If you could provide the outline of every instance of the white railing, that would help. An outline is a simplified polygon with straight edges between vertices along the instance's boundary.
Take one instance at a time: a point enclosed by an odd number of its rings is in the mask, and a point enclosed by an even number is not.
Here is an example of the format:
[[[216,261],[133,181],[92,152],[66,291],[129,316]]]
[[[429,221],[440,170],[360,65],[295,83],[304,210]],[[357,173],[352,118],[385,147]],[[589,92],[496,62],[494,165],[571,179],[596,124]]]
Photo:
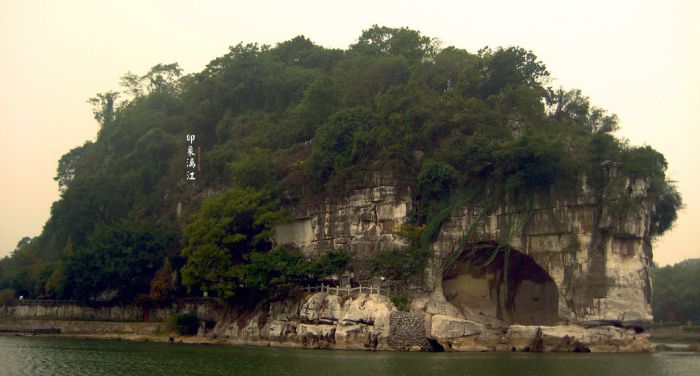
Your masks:
[[[358,287],[350,287],[349,285],[344,287],[338,286],[331,286],[323,284],[312,286],[308,285],[302,287],[302,290],[306,292],[322,292],[326,293],[339,295],[343,294],[351,296],[364,293],[375,294],[381,294],[382,291],[389,294],[389,290],[387,288],[383,288],[374,285],[364,286],[360,284]]]

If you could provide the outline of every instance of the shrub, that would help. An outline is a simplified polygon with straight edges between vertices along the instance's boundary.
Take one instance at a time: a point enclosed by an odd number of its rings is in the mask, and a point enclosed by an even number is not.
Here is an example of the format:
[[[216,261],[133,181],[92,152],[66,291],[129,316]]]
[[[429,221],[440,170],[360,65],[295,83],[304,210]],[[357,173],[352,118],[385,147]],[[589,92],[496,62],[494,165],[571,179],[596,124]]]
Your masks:
[[[185,312],[175,316],[176,331],[181,335],[196,335],[200,325],[200,321],[197,316],[196,312]]]
[[[323,279],[322,278],[337,274],[339,278],[342,276],[349,266],[352,258],[350,254],[347,250],[336,250],[330,249],[325,252],[314,264],[313,268],[315,277]]]
[[[451,166],[445,163],[434,161],[426,161],[423,165],[418,175],[418,189],[421,194],[427,198],[438,199],[447,196],[456,181],[457,171]]]
[[[657,198],[655,210],[651,218],[650,234],[654,237],[660,236],[670,229],[671,229],[677,218],[678,212],[683,206],[683,202],[680,194],[672,183],[667,181],[662,186]]]
[[[406,283],[415,278],[422,276],[427,262],[430,257],[430,251],[424,248],[418,248],[401,247],[379,251],[376,256],[370,260],[370,266],[372,273],[376,276],[382,276],[388,279],[400,281]]]
[[[14,290],[9,288],[5,288],[5,289],[0,290],[0,305],[4,305],[14,298],[15,294]]]
[[[410,298],[407,294],[401,293],[396,293],[394,294],[390,294],[390,299],[399,311],[407,311],[410,303]]]

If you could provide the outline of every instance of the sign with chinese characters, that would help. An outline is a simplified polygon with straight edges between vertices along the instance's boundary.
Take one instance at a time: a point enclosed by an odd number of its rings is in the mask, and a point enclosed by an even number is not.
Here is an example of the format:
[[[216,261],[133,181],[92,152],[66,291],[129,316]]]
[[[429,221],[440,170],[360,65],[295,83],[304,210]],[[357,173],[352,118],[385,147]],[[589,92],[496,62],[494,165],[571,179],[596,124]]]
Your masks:
[[[201,162],[200,164],[201,152],[200,148],[197,144],[195,153],[195,145],[196,136],[193,134],[187,134],[186,137],[187,144],[186,167],[186,180],[191,181],[195,181],[196,179],[195,173],[201,172]]]

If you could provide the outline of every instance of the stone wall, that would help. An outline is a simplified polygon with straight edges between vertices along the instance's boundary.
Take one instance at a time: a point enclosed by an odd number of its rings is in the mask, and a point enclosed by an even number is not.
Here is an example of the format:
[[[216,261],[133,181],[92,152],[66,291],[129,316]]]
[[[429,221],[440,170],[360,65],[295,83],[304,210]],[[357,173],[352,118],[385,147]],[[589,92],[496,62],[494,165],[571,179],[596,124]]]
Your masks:
[[[122,322],[57,320],[34,319],[14,319],[0,318],[0,332],[21,333],[28,333],[45,332],[48,330],[54,330],[61,334],[77,334],[84,335],[107,334],[127,334],[152,335],[164,331],[164,324],[157,322]]]
[[[430,327],[426,328],[426,324],[425,315],[421,313],[395,311],[390,314],[390,334],[388,340],[388,344],[392,349],[401,350],[428,350],[433,349],[427,339],[430,332]]]
[[[15,319],[36,319],[47,320],[51,319],[66,320],[97,321],[129,321],[133,322],[146,321],[163,321],[169,317],[181,312],[190,311],[196,312],[200,318],[215,320],[220,316],[221,309],[213,303],[190,302],[184,301],[176,302],[168,306],[155,306],[131,304],[127,305],[113,305],[93,303],[83,303],[67,301],[16,300],[0,307],[0,318]]]

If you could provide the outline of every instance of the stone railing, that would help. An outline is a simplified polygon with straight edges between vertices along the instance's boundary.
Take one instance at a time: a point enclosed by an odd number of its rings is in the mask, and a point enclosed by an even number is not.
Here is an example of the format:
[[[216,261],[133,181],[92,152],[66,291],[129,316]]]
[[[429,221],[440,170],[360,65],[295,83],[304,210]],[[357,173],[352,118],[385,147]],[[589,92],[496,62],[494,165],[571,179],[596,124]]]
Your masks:
[[[387,294],[399,292],[400,290],[395,287],[371,285],[367,286],[360,285],[356,287],[352,287],[348,285],[344,286],[332,286],[324,284],[312,286],[303,286],[301,289],[306,292],[321,292],[338,295],[355,296],[362,293],[375,294]]]

